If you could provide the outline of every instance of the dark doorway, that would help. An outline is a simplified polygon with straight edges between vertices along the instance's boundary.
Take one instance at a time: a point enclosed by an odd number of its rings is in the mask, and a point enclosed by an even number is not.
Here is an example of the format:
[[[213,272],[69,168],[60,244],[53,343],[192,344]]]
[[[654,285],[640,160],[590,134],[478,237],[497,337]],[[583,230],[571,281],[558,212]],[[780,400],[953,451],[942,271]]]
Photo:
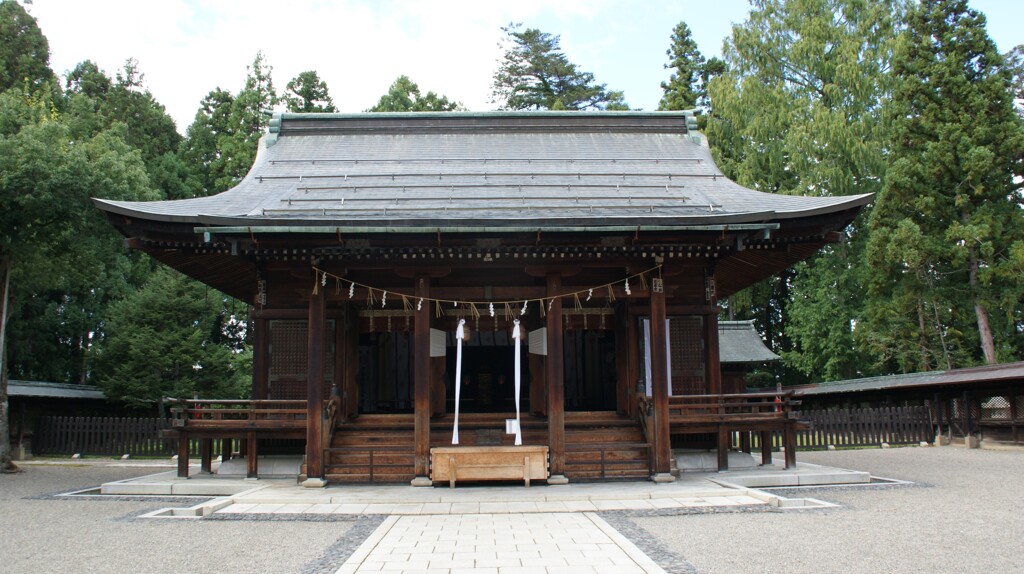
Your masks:
[[[566,411],[616,411],[616,360],[614,332],[597,330],[571,330],[565,332],[563,341],[564,355],[565,405]]]
[[[503,331],[491,332],[475,332],[462,347],[462,384],[460,401],[460,412],[473,413],[515,412],[514,348],[507,333]],[[454,384],[457,350],[453,336],[449,338],[449,344],[446,350],[446,364],[447,412],[454,412],[455,391]],[[528,410],[529,371],[525,344],[521,349],[521,374],[520,407],[523,411]]]
[[[412,335],[407,332],[386,332],[360,334],[357,378],[359,390],[359,413],[414,413],[413,378],[413,358]]]

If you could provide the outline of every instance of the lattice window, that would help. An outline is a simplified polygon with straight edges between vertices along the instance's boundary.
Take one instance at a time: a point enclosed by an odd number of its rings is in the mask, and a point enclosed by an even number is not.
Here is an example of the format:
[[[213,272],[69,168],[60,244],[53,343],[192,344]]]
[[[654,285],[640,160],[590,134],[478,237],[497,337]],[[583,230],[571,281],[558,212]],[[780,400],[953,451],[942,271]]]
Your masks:
[[[1014,397],[1016,406],[1015,411],[1015,418],[1018,420],[1024,420],[1024,395],[1018,395]]]
[[[669,323],[670,352],[672,391],[672,395],[702,394],[706,392],[705,367],[703,327],[703,318],[698,316],[678,316],[670,318]]]
[[[270,320],[269,325],[269,398],[302,400],[307,397],[307,382],[308,359],[307,355],[308,333],[306,320]],[[335,328],[333,320],[327,320],[325,330],[324,398],[329,396],[331,384],[334,379],[335,363]]]
[[[994,396],[981,399],[981,418],[988,420],[1011,420],[1010,402],[1006,396]]]

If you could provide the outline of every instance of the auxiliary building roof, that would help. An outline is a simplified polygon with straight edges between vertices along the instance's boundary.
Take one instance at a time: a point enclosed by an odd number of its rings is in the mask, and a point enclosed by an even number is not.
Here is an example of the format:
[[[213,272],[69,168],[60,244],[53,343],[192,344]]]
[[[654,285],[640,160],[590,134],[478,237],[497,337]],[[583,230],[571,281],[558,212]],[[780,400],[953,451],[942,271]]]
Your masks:
[[[236,187],[214,196],[172,201],[138,202],[95,200],[108,213],[155,221],[189,223],[199,226],[334,227],[371,232],[405,228],[458,230],[549,229],[582,230],[645,226],[685,227],[689,226],[755,224],[855,210],[869,202],[872,196],[820,197],[789,196],[752,191],[729,180],[718,169],[702,136],[696,132],[691,114],[664,112],[528,112],[412,114],[279,114],[272,120],[269,133],[263,138],[253,167]]]

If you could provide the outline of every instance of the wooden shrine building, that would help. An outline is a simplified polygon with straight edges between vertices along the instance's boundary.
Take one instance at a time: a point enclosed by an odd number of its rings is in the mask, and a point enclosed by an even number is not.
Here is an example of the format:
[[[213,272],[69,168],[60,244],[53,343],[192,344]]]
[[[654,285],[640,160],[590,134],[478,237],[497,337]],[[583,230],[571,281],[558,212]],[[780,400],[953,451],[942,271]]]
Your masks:
[[[461,447],[511,448],[517,405],[523,445],[546,450],[548,482],[618,477],[671,480],[671,446],[690,433],[716,433],[722,446],[732,431],[791,431],[790,409],[762,408],[759,396],[724,394],[718,349],[717,300],[806,259],[827,243],[835,242],[871,196],[805,197],[759,193],[728,180],[717,168],[691,114],[666,112],[387,114],[280,114],[273,118],[250,173],[235,188],[212,197],[156,202],[95,201],[131,246],[184,273],[252,305],[255,348],[252,402],[186,402],[178,430],[183,438],[247,438],[251,474],[256,474],[256,444],[272,438],[304,439],[304,478],[313,486],[329,481],[409,481],[431,485],[432,450],[450,446],[458,407]],[[486,478],[488,466],[515,474],[506,462],[468,457],[463,477]],[[512,337],[514,321],[521,323],[521,337]],[[455,337],[463,320],[465,339]]]

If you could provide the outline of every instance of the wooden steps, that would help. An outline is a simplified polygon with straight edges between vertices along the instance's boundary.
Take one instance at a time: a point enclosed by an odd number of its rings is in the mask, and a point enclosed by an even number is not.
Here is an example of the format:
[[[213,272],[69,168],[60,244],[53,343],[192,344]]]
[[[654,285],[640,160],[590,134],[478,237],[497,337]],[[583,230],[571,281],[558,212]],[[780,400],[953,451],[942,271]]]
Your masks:
[[[325,449],[324,463],[326,480],[337,483],[407,483],[414,478],[415,451],[413,414],[393,415],[362,415],[355,419],[338,425],[329,448]],[[575,480],[627,479],[646,479],[650,476],[648,448],[639,425],[634,420],[613,412],[566,412],[566,476]],[[459,426],[460,446],[514,445],[514,435],[504,433],[505,419],[513,416],[506,413],[460,413]],[[544,445],[548,443],[547,420],[530,415],[521,416],[523,444]],[[451,414],[431,419],[431,447],[450,446],[454,418]]]
[[[650,475],[650,453],[642,431],[637,421],[614,412],[566,412],[566,463],[565,474],[570,480],[574,480],[647,479]]]

